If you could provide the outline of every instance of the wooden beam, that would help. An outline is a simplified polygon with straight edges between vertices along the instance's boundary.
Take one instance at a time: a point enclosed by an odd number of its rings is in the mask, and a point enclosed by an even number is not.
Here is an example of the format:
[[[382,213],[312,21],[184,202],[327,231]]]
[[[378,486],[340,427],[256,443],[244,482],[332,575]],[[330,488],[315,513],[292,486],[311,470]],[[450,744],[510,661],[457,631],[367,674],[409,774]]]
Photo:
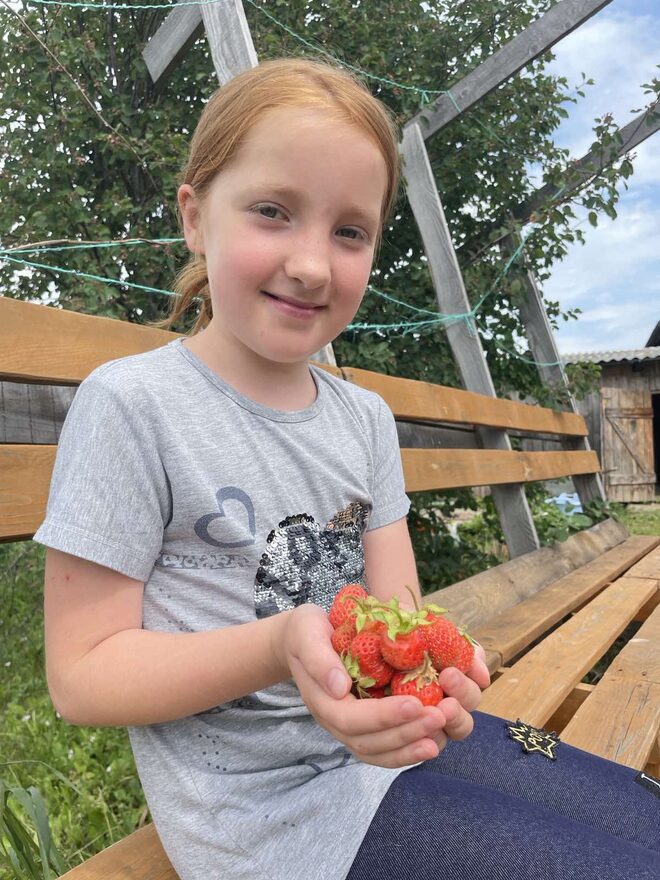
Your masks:
[[[441,314],[467,313],[470,306],[449,233],[443,209],[435,183],[419,125],[409,125],[404,130],[401,148],[404,164],[404,175],[409,201],[419,228],[428,260]],[[493,497],[511,557],[517,556],[537,548],[539,541],[527,499],[521,486],[504,486],[494,488]],[[480,341],[473,328],[462,321],[447,326],[446,333],[466,389],[493,397],[497,396]],[[511,450],[510,441],[503,431],[481,427],[476,429],[477,439],[482,446],[503,450]]]
[[[567,177],[560,184],[548,184],[535,190],[528,199],[512,210],[513,219],[527,224],[533,215],[541,213],[553,204],[561,204],[588,179],[627,153],[640,143],[660,129],[660,101],[658,101],[620,130],[620,141],[601,150],[591,151],[573,163]],[[501,230],[501,224],[493,224],[479,233],[479,237],[462,244],[456,251],[463,260],[463,264],[472,262],[504,239],[510,233]]]
[[[143,50],[142,55],[153,82],[156,83],[167,78],[173,69],[178,66],[184,56],[203,32],[203,23],[201,7],[194,5],[177,5],[167,16],[157,31],[148,42]]]
[[[411,492],[434,489],[442,489],[545,480],[576,473],[584,473],[599,467],[595,452],[518,452],[501,450],[465,449],[405,449],[401,452],[407,491]],[[31,537],[44,519],[51,475],[57,446],[36,444],[2,444],[0,448],[0,540],[21,540]]]
[[[258,60],[241,0],[223,0],[222,3],[204,3],[200,7],[215,69],[220,84],[226,83],[239,73],[258,65]]]
[[[3,331],[0,335],[0,380],[11,380],[36,384],[77,385],[96,367],[112,359],[155,349],[178,337],[180,334],[108,318],[85,315],[50,306],[25,302],[0,296],[0,321]]]
[[[510,484],[547,480],[579,473],[590,473],[599,469],[599,463],[595,452],[525,452],[485,449],[470,450],[460,449],[403,449],[401,451],[407,492],[480,486],[487,485],[494,487]]]
[[[548,433],[581,437],[587,435],[588,431],[584,418],[578,414],[549,409],[416,380],[411,380],[346,366],[342,371],[344,378],[353,383],[382,395],[398,419],[456,423],[516,430],[533,433]]]
[[[568,195],[590,178],[630,151],[640,143],[660,129],[660,98],[648,109],[619,131],[620,139],[602,150],[594,149],[573,163],[568,175],[561,183],[561,192],[560,201],[564,201]],[[532,214],[541,211],[551,203],[556,195],[559,187],[554,184],[547,184],[534,192],[529,199],[519,205],[513,212],[515,218],[527,221]]]
[[[60,880],[120,880],[120,878],[131,878],[138,880],[180,880],[167,857],[153,824],[149,823],[61,876]]]
[[[608,4],[612,0],[561,0],[547,12],[457,83],[453,84],[450,89],[453,100],[446,94],[442,95],[412,118],[407,125],[420,126],[426,139],[432,135],[520,70],[531,61],[538,57]]]
[[[577,405],[569,391],[567,377],[559,354],[540,290],[532,273],[526,267],[522,274],[522,280],[524,293],[519,302],[519,309],[522,322],[525,327],[530,349],[537,366],[540,378],[546,385],[559,390],[568,395],[570,414],[578,415]],[[601,477],[597,472],[586,475],[575,475],[573,482],[583,507],[593,501],[607,501]],[[563,441],[564,449],[591,451],[591,446],[586,432],[581,438]],[[521,244],[520,237],[512,235],[503,240],[502,246],[504,253],[510,257]]]

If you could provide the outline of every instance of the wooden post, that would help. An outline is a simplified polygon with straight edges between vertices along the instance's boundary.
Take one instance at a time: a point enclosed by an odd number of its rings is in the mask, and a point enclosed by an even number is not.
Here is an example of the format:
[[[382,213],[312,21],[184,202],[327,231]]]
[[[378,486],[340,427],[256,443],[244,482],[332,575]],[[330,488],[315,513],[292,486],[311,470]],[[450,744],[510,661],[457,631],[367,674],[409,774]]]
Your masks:
[[[526,329],[529,347],[537,366],[541,379],[550,386],[568,392],[569,402],[568,411],[579,413],[572,395],[568,391],[568,384],[566,375],[537,283],[531,272],[527,268],[523,274],[524,296],[521,300],[519,308],[522,321]],[[606,497],[600,474],[590,474],[571,477],[583,507],[593,500],[606,501]],[[591,446],[587,437],[571,439],[562,439],[561,444],[564,449],[590,450]],[[509,258],[521,244],[519,236],[509,235],[502,241],[502,250]]]
[[[143,56],[153,80],[157,82],[173,69],[203,28],[206,32],[217,77],[221,85],[229,81],[237,74],[258,64],[258,59],[249,29],[241,0],[226,0],[219,2],[197,6],[175,7],[144,49]],[[330,343],[310,358],[318,362],[336,365],[332,344]]]
[[[433,176],[419,123],[411,123],[405,126],[401,149],[404,161],[404,176],[409,200],[421,234],[438,300],[440,313],[453,314],[469,312],[470,306]],[[540,546],[530,509],[523,488],[520,484],[492,487],[492,492],[511,557],[534,550]],[[496,397],[495,390],[479,337],[461,320],[447,327],[447,335],[466,389]],[[511,450],[511,443],[505,431],[476,427],[475,432],[479,444],[486,448]]]

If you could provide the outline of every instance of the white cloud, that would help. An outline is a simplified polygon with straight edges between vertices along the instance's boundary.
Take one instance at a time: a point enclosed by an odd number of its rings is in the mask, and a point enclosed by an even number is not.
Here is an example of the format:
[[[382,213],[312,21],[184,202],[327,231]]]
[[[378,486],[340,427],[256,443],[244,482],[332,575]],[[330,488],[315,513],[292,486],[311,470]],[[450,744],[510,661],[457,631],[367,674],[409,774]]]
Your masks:
[[[577,321],[562,322],[556,335],[561,353],[642,347],[660,316],[660,131],[635,148],[634,173],[628,181],[628,190],[622,189],[615,222],[602,217],[596,230],[584,224],[586,244],[572,246],[566,258],[554,267],[551,279],[544,284],[544,292],[549,299],[558,300],[563,308],[581,308],[583,313]],[[649,102],[639,86],[656,75],[660,56],[657,35],[660,31],[660,7],[640,0],[616,0],[555,47],[556,60],[550,69],[567,77],[570,83],[579,83],[582,71],[597,82],[578,105],[567,105],[570,115],[554,136],[558,144],[569,147],[575,159],[587,152],[593,139],[593,118],[611,111],[617,124],[624,125],[637,115],[629,112]]]

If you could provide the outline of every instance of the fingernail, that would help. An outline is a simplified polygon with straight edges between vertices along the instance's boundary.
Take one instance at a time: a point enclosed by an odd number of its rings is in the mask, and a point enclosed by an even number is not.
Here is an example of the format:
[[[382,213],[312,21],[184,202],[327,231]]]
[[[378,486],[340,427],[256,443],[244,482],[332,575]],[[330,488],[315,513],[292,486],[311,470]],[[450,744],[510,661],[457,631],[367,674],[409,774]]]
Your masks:
[[[328,690],[331,696],[338,698],[343,697],[347,691],[347,676],[338,669],[333,667],[328,676]]]

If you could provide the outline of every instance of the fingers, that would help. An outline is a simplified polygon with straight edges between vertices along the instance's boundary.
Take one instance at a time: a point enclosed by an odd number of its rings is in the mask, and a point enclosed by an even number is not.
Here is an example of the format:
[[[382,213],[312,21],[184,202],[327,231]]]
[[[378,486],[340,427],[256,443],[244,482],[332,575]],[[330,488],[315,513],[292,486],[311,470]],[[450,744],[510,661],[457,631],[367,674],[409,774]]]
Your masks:
[[[420,702],[420,711],[418,716],[412,721],[394,726],[382,728],[379,727],[370,732],[352,736],[352,749],[362,757],[372,757],[377,755],[396,751],[406,747],[422,743],[427,739],[432,740],[440,735],[446,723],[445,714],[437,707],[422,707]],[[387,702],[389,697],[377,702]],[[414,760],[422,760],[425,758],[417,758]]]
[[[443,670],[439,676],[439,683],[446,697],[453,697],[463,708],[469,712],[474,711],[478,706],[481,700],[481,689],[477,683],[472,679],[458,671],[456,668],[449,667]]]
[[[486,662],[486,656],[484,648],[476,642],[475,647],[475,654],[473,662],[468,674],[479,686],[484,691],[490,684],[490,674]]]
[[[292,674],[296,680],[299,674],[312,679],[326,694],[335,699],[342,699],[350,690],[352,682],[330,640],[333,630],[326,614],[319,608],[310,603],[297,607],[289,622],[287,661]]]

